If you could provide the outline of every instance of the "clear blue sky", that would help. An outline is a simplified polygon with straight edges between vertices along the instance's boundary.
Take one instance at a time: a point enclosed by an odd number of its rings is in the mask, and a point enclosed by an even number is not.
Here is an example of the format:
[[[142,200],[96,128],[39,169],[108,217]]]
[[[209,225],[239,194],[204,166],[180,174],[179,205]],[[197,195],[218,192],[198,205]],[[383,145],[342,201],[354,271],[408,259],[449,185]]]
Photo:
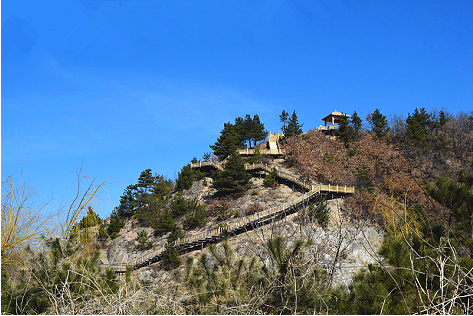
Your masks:
[[[305,131],[320,125],[322,117],[334,110],[350,113],[356,111],[363,118],[378,107],[384,115],[413,112],[416,107],[443,108],[454,113],[473,110],[473,1],[361,1],[345,0],[215,1],[99,0],[43,1],[3,0],[1,10],[2,86],[1,155],[2,179],[9,174],[18,176],[23,162],[27,180],[45,200],[54,199],[51,207],[63,199],[71,199],[75,191],[75,172],[83,160],[84,173],[98,182],[110,180],[121,184],[108,185],[110,204],[102,204],[100,215],[105,216],[116,206],[126,185],[136,182],[140,172],[147,168],[173,179],[179,170],[195,156],[201,158],[218,136],[224,123],[246,114],[258,114],[269,131],[280,129],[279,113],[296,111]]]

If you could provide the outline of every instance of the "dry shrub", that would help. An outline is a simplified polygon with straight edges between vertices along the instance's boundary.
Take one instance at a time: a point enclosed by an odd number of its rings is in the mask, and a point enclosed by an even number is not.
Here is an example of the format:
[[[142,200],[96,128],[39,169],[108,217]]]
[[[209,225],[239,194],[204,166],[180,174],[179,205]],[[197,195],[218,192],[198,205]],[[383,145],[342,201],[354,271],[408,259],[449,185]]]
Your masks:
[[[369,177],[381,183],[384,181],[385,176],[389,175],[394,172],[408,172],[408,165],[399,151],[385,141],[372,139],[371,135],[365,134],[355,142],[351,144],[349,150],[356,153],[351,155],[350,153],[340,142],[335,139],[327,137],[314,130],[310,130],[304,139],[300,138],[290,138],[287,143],[287,159],[289,163],[297,168],[301,176],[321,183],[339,185],[360,185],[359,176],[362,171]]]
[[[250,215],[263,211],[263,209],[262,205],[256,202],[249,205],[246,210],[246,215]]]
[[[226,197],[220,197],[222,198],[215,199],[210,201],[206,206],[206,217],[217,217],[222,210],[226,208],[231,209],[233,205],[232,200]]]

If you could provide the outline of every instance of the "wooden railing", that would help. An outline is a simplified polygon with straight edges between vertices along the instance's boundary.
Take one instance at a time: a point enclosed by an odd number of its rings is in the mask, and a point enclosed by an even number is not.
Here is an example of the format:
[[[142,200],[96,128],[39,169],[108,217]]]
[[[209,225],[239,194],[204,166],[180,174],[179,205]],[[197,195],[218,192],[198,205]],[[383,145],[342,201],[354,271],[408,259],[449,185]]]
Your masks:
[[[285,150],[281,149],[259,149],[260,154],[267,155],[285,155]],[[247,149],[241,149],[237,152],[241,155],[254,155],[255,148],[251,149],[245,148]]]
[[[270,222],[283,217],[296,211],[296,207],[305,203],[323,192],[342,194],[354,194],[354,187],[315,184],[315,185],[300,179],[294,175],[283,171],[278,171],[277,176],[282,179],[293,182],[308,191],[302,195],[285,204],[256,213],[251,215],[234,218],[221,227],[215,228],[211,230],[206,230],[200,233],[183,238],[178,239],[175,243],[176,247],[182,250],[191,248],[200,245],[220,240],[226,232],[235,235],[244,232],[247,227],[260,227]],[[140,257],[125,263],[119,263],[104,265],[105,268],[109,267],[113,268],[115,272],[120,273],[125,272],[126,266],[132,266],[134,270],[161,260],[164,247],[144,252]],[[261,169],[269,172],[273,169],[264,164],[246,164],[245,170]],[[191,168],[200,168],[203,166],[212,166],[220,170],[221,165],[213,162],[202,162],[191,164]]]

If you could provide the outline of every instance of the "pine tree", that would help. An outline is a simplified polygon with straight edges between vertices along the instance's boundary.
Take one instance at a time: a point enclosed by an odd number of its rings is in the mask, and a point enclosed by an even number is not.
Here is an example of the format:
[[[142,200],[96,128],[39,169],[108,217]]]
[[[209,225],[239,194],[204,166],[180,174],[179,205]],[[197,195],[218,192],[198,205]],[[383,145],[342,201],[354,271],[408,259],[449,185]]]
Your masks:
[[[116,208],[115,208],[110,217],[110,222],[108,226],[107,231],[108,237],[109,235],[111,239],[114,239],[119,236],[118,233],[123,226],[124,228],[125,223],[124,219],[120,216]]]
[[[447,115],[444,111],[440,111],[439,113],[438,126],[441,127],[446,124],[445,123],[449,120],[448,119]]]
[[[335,130],[335,136],[338,136],[338,140],[344,144],[346,148],[347,147],[349,143],[355,140],[356,136],[354,129],[349,125],[348,118],[345,116],[341,118],[340,124],[338,130]]]
[[[190,228],[201,227],[207,222],[207,220],[205,212],[205,205],[203,204],[198,203],[197,197],[193,199],[187,201],[189,206],[188,209],[189,210],[186,216],[185,222]]]
[[[276,180],[277,174],[277,170],[273,167],[271,171],[268,173],[266,175],[263,181],[264,185],[268,187],[274,187],[278,185]]]
[[[255,114],[252,120],[252,125],[250,135],[251,138],[250,143],[252,139],[254,143],[254,146],[256,146],[257,142],[263,140],[268,136],[268,132],[264,129],[264,124],[260,122],[259,115]]]
[[[211,153],[209,152],[207,152],[203,154],[202,160],[205,162],[209,161],[211,157]]]
[[[135,196],[138,208],[140,208],[150,204],[152,199],[154,185],[156,180],[152,173],[151,169],[147,169],[141,172],[139,179],[138,177],[138,182],[136,186],[136,192]]]
[[[243,126],[242,127],[244,130],[244,132],[243,132],[245,141],[248,141],[249,146],[251,149],[251,144],[253,128],[254,124],[253,120],[249,114],[246,114]]]
[[[470,174],[462,169],[458,175],[458,181],[453,181],[449,176],[443,176],[436,179],[434,183],[430,183],[426,186],[426,190],[432,198],[449,209],[450,213],[448,217],[448,224],[450,225],[455,220],[456,227],[459,232],[465,234],[467,238],[473,238],[473,174]]]
[[[356,135],[358,136],[361,131],[362,125],[362,119],[358,116],[356,111],[355,111],[350,118],[350,125],[353,129]]]
[[[291,117],[288,122],[288,124],[284,132],[286,138],[294,135],[296,136],[302,134],[302,129],[301,129],[303,125],[299,124],[296,112],[295,113],[295,109]]]
[[[162,259],[165,269],[169,270],[175,268],[180,265],[181,261],[179,255],[180,255],[179,250],[175,247],[175,243],[178,238],[184,237],[184,233],[177,224],[170,232],[166,240],[165,250],[162,254]]]
[[[172,181],[163,177],[163,176],[157,174],[153,175],[151,169],[147,169],[141,173],[137,184],[128,185],[120,199],[120,204],[118,207],[118,212],[120,216],[124,216],[127,212],[146,211],[153,209],[159,208],[166,196],[169,195],[172,185]]]
[[[224,128],[221,132],[221,136],[217,140],[217,142],[213,145],[208,146],[213,150],[215,155],[221,160],[223,160],[230,155],[235,152],[239,148],[243,147],[244,144],[237,132],[237,130],[234,125],[229,122],[224,124]]]
[[[98,215],[96,214],[91,206],[88,206],[88,210],[87,215],[83,217],[79,223],[79,228],[81,229],[96,226],[101,224],[103,222],[102,221]]]
[[[124,216],[126,212],[135,211],[138,205],[138,203],[136,199],[136,194],[137,186],[132,184],[127,186],[125,190],[123,195],[120,198],[120,204],[117,209],[120,216]]]
[[[280,119],[280,122],[283,123],[282,129],[283,133],[286,129],[286,123],[288,119],[289,115],[285,110],[283,110],[281,115],[279,115]]]
[[[388,123],[386,119],[386,116],[381,114],[378,108],[371,115],[371,117],[369,121],[373,132],[378,139],[384,137],[388,132],[390,128],[389,129]]]
[[[431,129],[434,127],[434,123],[431,119],[431,115],[426,112],[425,108],[421,108],[420,111],[416,108],[414,113],[411,115],[410,112],[406,120],[407,128],[407,133],[410,139],[419,146],[424,147],[428,145],[428,140],[430,133]]]
[[[163,199],[170,194],[172,186],[173,186],[173,181],[169,179],[165,179],[162,175],[155,174],[155,178],[154,176],[155,181],[153,185],[152,192],[152,193],[155,197],[159,199]]]
[[[213,174],[213,180],[212,187],[217,189],[221,193],[233,193],[242,192],[247,190],[252,186],[251,179],[251,175],[245,171],[244,162],[240,155],[237,153],[233,153],[229,158],[222,172],[217,172]]]
[[[247,124],[243,118],[238,116],[235,120],[235,125],[234,123],[236,133],[237,133],[239,138],[239,142],[246,144],[246,142],[248,142],[250,147],[251,147],[249,132]]]
[[[194,178],[193,176],[193,172],[190,166],[188,165],[187,165],[183,167],[182,168],[180,172],[178,172],[178,178],[176,181],[176,186],[177,190],[186,190],[190,188],[192,184]]]
[[[139,232],[138,232],[136,240],[137,244],[136,243],[135,248],[142,251],[145,250],[152,248],[153,244],[149,239],[148,233],[144,230],[143,230]]]

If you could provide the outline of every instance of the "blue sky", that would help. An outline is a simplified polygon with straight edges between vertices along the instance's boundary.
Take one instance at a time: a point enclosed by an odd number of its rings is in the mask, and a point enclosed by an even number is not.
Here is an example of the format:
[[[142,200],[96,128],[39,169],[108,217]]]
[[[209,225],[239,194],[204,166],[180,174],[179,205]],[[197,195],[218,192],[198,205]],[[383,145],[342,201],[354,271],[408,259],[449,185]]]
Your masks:
[[[473,110],[473,3],[469,1],[355,1],[351,0],[209,1],[102,0],[41,1],[3,0],[1,9],[2,41],[1,90],[2,115],[1,139],[2,179],[10,173],[17,177],[22,166],[27,179],[44,200],[54,199],[50,206],[54,208],[63,199],[71,199],[76,189],[76,169],[83,165],[84,174],[98,181],[115,181],[107,186],[108,203],[100,203],[100,215],[105,216],[117,205],[126,185],[136,182],[140,172],[147,168],[173,179],[179,170],[195,156],[200,158],[219,135],[224,123],[246,114],[258,114],[269,131],[280,130],[279,113],[296,111],[305,131],[320,125],[322,117],[334,110],[350,113],[356,111],[363,118],[377,108],[384,114],[406,114],[418,107],[445,109],[454,113]]]

